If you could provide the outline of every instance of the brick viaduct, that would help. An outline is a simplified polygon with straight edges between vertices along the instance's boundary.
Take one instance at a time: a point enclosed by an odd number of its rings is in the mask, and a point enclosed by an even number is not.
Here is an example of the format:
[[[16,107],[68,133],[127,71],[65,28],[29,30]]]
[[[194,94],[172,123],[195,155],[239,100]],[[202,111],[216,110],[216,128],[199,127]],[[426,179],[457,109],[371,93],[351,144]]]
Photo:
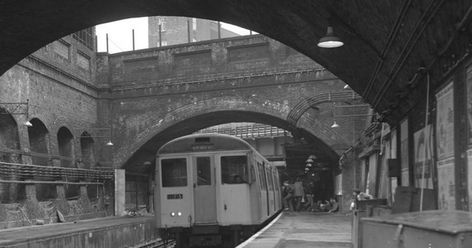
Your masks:
[[[96,144],[97,155],[95,160],[112,162],[115,167],[139,168],[147,161],[152,161],[158,147],[173,138],[213,125],[230,122],[257,122],[277,126],[290,131],[295,135],[315,144],[317,155],[336,164],[339,153],[351,145],[355,135],[351,126],[345,125],[335,131],[330,128],[333,118],[332,101],[347,102],[360,101],[358,96],[349,90],[342,90],[345,84],[309,58],[282,44],[261,35],[249,36],[133,51],[116,54],[90,54],[90,67],[88,71],[62,63],[52,51],[51,44],[26,58],[1,77],[3,88],[0,96],[5,102],[28,98],[30,102],[28,119],[39,118],[51,133],[56,134],[62,126],[70,129],[74,137],[79,137],[84,131],[93,135],[105,135],[98,129],[111,127],[111,133],[114,146],[109,148]],[[19,125],[20,143],[23,151],[29,152],[26,132]],[[73,159],[81,159],[80,144],[75,139]],[[57,154],[57,141],[50,138],[50,150]],[[66,37],[62,38],[79,50],[81,45]],[[22,116],[14,116],[18,123],[24,121]],[[363,121],[366,117],[359,117],[355,121]]]
[[[160,49],[156,48],[110,55],[101,53],[97,59],[98,82],[109,89],[101,93],[100,97],[103,101],[103,111],[108,111],[112,117],[113,136],[116,144],[113,157],[115,166],[127,163],[136,167],[147,161],[152,161],[158,147],[173,138],[213,125],[231,122],[249,121],[278,126],[293,132],[305,132],[316,144],[318,156],[337,162],[337,153],[345,150],[352,142],[352,132],[350,128],[341,129],[337,133],[329,128],[332,123],[332,109],[329,100],[347,101],[358,100],[358,96],[349,91],[343,91],[344,83],[307,57],[280,43],[260,35],[248,37],[224,39],[216,41],[195,43],[168,47]],[[323,96],[308,105],[302,105],[314,96]],[[318,105],[309,112],[310,105]]]

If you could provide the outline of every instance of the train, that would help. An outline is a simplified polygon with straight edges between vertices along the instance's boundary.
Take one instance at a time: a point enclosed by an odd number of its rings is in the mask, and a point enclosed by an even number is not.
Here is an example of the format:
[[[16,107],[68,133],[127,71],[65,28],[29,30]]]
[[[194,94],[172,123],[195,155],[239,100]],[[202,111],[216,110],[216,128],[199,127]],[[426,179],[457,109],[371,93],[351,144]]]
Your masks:
[[[162,237],[173,237],[177,243],[177,247],[194,247],[198,246],[233,247],[248,237],[282,210],[281,185],[277,168],[252,147],[249,143],[237,137],[223,134],[194,134],[175,139],[165,144],[158,150],[156,158],[155,185],[155,204],[156,222]]]

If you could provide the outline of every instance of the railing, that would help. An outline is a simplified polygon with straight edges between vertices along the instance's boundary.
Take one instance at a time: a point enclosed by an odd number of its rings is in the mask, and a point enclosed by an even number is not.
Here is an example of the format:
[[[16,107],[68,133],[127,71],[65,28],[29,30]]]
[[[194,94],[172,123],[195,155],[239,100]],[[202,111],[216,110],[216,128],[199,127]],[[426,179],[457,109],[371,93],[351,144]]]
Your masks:
[[[320,67],[315,67],[311,66],[302,67],[283,70],[279,68],[263,69],[255,69],[238,72],[215,73],[187,76],[176,75],[171,77],[154,80],[139,80],[139,87],[143,88],[160,87],[169,87],[181,85],[199,85],[203,82],[217,82],[227,80],[234,80],[258,77],[275,76],[283,76],[293,74],[323,73],[327,69]],[[116,82],[112,84],[114,91],[127,91],[136,89],[136,80],[124,81]]]
[[[23,164],[0,162],[0,183],[27,183],[50,184],[102,184],[106,181],[113,180],[114,176],[114,172],[111,169],[105,170],[85,169],[75,168],[55,167]]]
[[[28,156],[32,158],[33,164],[41,166],[54,166],[53,160],[60,161],[59,164],[63,167],[72,167],[76,166],[77,167],[76,163],[81,160],[75,160],[71,157],[64,156],[58,155],[54,155],[46,153],[34,152],[33,151],[27,152],[15,149],[4,148],[0,148],[0,154],[16,154],[22,156]],[[87,168],[91,167],[90,161],[81,161],[81,164]],[[109,170],[111,167],[94,167],[90,169],[101,170]]]

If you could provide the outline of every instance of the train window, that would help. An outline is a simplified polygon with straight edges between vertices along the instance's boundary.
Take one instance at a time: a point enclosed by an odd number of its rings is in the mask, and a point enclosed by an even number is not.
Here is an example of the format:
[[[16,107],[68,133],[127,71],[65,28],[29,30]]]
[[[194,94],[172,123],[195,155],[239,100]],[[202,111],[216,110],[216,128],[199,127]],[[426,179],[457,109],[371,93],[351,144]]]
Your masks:
[[[210,157],[197,157],[197,184],[200,185],[211,185],[211,170]]]
[[[223,184],[242,184],[248,182],[247,169],[247,156],[225,156],[221,158],[221,175]]]
[[[185,158],[180,158],[176,159],[165,159],[161,160],[162,170],[162,183],[163,187],[178,187],[187,186],[187,166]]]
[[[268,180],[269,190],[274,190],[273,182],[272,171],[269,167],[267,170],[268,174],[267,177],[268,175]]]

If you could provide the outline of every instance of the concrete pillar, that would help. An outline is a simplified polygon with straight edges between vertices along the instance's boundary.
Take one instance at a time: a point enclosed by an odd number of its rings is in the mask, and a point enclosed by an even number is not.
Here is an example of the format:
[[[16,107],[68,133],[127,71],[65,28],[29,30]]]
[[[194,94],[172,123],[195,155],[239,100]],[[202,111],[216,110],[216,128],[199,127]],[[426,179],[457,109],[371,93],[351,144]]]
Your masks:
[[[124,215],[125,207],[125,170],[123,169],[115,169],[115,199],[114,197],[115,203],[115,215],[120,216]]]
[[[29,153],[31,151],[30,148],[29,138],[28,134],[28,130],[26,126],[22,125],[18,125],[18,129],[20,146],[21,150],[25,153]],[[22,154],[21,161],[26,164],[32,164],[32,157],[29,155]],[[22,120],[17,120],[18,123],[23,123]]]
[[[56,185],[57,199],[66,199],[65,193],[65,189],[63,184],[58,184]]]
[[[86,198],[88,199],[87,185],[80,185],[80,198]]]
[[[149,188],[148,193],[148,211],[149,213],[153,213],[154,211],[154,182],[153,177],[149,177],[148,180],[148,184]]]
[[[26,184],[25,187],[26,200],[31,200],[29,201],[37,202],[36,191],[36,185],[34,184]]]

